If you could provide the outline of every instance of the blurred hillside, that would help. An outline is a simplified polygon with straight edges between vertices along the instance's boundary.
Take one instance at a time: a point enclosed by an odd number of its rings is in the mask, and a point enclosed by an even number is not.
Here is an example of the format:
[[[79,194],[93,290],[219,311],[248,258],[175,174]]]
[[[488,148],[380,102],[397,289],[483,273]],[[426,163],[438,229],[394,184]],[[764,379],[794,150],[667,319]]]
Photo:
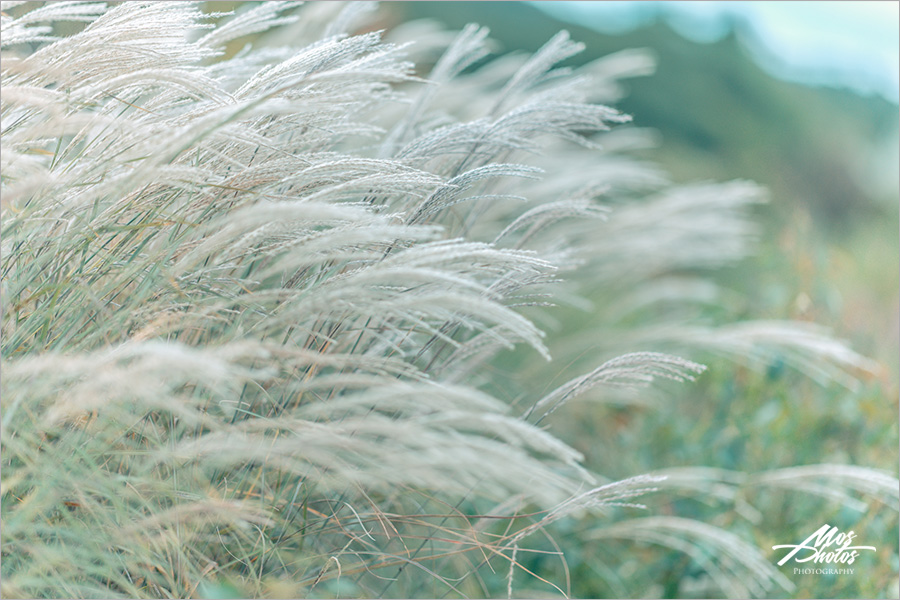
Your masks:
[[[649,48],[658,59],[657,72],[651,77],[632,80],[627,95],[617,107],[634,116],[637,126],[659,129],[665,140],[657,156],[678,179],[747,177],[768,185],[776,198],[798,202],[808,207],[813,216],[831,231],[845,233],[870,217],[897,215],[896,178],[896,140],[898,124],[898,107],[878,97],[863,98],[850,91],[810,87],[774,79],[759,68],[742,48],[737,36],[748,28],[734,22],[732,34],[710,45],[688,41],[662,22],[621,35],[600,34],[588,28],[558,21],[528,4],[508,2],[410,2],[389,4],[390,9],[405,18],[433,18],[455,29],[473,21],[487,26],[504,51],[519,50],[534,51],[562,27],[571,31],[573,38],[586,43],[586,51],[572,59],[575,65],[627,48]]]

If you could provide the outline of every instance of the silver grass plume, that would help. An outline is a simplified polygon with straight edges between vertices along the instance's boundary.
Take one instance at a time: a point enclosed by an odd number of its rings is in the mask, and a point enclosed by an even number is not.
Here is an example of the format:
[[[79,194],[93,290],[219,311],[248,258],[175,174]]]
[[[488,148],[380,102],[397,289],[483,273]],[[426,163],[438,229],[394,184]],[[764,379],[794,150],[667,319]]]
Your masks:
[[[543,417],[590,387],[645,385],[657,377],[689,381],[703,366],[656,349],[709,347],[735,356],[756,355],[772,344],[794,349],[797,368],[832,377],[869,365],[864,359],[820,333],[788,324],[744,324],[707,331],[672,322],[614,336],[603,330],[595,369],[541,398],[524,414],[488,392],[488,362],[502,350],[526,344],[546,360],[557,350],[538,323],[550,322],[552,304],[586,305],[573,275],[622,298],[655,286],[674,268],[716,266],[746,256],[753,234],[744,211],[761,193],[748,183],[669,189],[661,173],[626,156],[643,139],[639,130],[608,131],[630,118],[600,103],[616,100],[619,79],[648,72],[644,53],[620,53],[573,72],[555,66],[582,49],[562,32],[532,57],[505,56],[473,69],[488,56],[487,30],[471,25],[451,41],[429,76],[418,77],[410,60],[417,48],[374,32],[352,35],[371,6],[264,2],[232,15],[206,14],[199,3],[2,2],[2,126],[3,594],[78,597],[191,596],[216,578],[238,576],[257,594],[265,581],[289,579],[305,594],[330,581],[350,581],[362,595],[383,593],[403,569],[458,593],[458,580],[423,565],[440,557],[497,556],[513,567],[527,537],[562,516],[597,511],[667,485],[656,475],[609,483],[582,468],[579,453],[538,425]],[[673,536],[715,537],[713,527],[652,517],[636,523],[624,521],[596,535],[671,540]],[[506,534],[488,533],[492,518],[514,518],[527,505],[540,516]],[[233,41],[275,29],[269,44],[225,51]],[[723,578],[722,591],[739,595],[761,591]],[[865,490],[866,477],[847,471],[852,488]],[[771,474],[757,477],[769,486],[784,480]],[[65,36],[59,23],[84,23]]]

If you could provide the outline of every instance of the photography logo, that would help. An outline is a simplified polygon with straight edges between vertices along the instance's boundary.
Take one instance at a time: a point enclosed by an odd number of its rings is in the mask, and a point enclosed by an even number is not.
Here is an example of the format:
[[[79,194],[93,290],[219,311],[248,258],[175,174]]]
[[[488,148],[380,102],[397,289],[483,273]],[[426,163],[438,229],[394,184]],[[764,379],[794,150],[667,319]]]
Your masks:
[[[838,528],[825,524],[799,544],[785,544],[772,546],[773,550],[786,549],[791,550],[777,563],[780,567],[792,559],[797,563],[807,563],[811,562],[817,565],[852,565],[862,550],[876,551],[874,546],[857,546],[853,545],[856,534],[852,530],[846,533],[841,532]],[[827,568],[794,568],[794,574],[852,574],[854,569],[842,568]]]

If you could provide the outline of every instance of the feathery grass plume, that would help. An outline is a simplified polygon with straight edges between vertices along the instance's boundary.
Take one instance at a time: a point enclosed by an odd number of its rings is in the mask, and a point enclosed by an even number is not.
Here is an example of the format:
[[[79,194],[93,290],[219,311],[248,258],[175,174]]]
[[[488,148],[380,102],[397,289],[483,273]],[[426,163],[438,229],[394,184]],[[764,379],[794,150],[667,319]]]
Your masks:
[[[674,548],[690,556],[712,576],[719,588],[731,598],[763,596],[774,582],[789,592],[794,589],[794,585],[753,547],[739,537],[720,528],[691,519],[669,516],[656,516],[622,521],[612,526],[596,530],[593,535],[596,539],[619,538],[643,541]]]
[[[608,482],[582,468],[580,454],[493,393],[491,361],[504,349],[526,345],[547,360],[555,347],[538,324],[551,322],[551,304],[586,305],[568,275],[577,268],[610,295],[632,293],[674,269],[713,266],[744,256],[752,231],[742,211],[757,191],[747,183],[670,190],[657,169],[627,158],[627,150],[644,142],[640,131],[603,133],[630,118],[600,103],[617,98],[618,79],[647,72],[647,55],[631,52],[608,57],[575,72],[554,65],[582,49],[562,32],[532,57],[501,57],[475,69],[488,55],[487,30],[473,26],[456,35],[427,78],[415,76],[408,44],[386,42],[378,32],[352,34],[371,9],[367,4],[269,2],[243,6],[234,15],[208,14],[195,2],[53,3],[2,2],[2,294],[3,594],[12,597],[182,597],[222,593],[221,585],[252,595],[483,595],[511,587],[528,537],[569,516],[620,505],[661,485],[658,476]],[[689,381],[703,366],[654,349],[670,339],[672,329],[648,327],[617,338],[599,326],[606,345],[594,355],[599,367],[544,396],[528,399],[541,416],[591,386],[647,384],[655,377]],[[753,354],[760,327],[798,352],[798,367],[815,369],[823,355],[839,369],[863,365],[862,359],[836,342],[778,323],[739,331],[713,330],[695,345],[696,329],[676,336],[684,348],[704,344],[729,352]],[[604,536],[715,540],[728,532],[701,523],[651,518],[614,524]],[[722,591],[741,594],[761,591],[719,572]],[[510,574],[494,587],[479,574],[497,567]],[[853,490],[868,491],[852,470],[845,479]],[[234,54],[231,43],[256,38]]]

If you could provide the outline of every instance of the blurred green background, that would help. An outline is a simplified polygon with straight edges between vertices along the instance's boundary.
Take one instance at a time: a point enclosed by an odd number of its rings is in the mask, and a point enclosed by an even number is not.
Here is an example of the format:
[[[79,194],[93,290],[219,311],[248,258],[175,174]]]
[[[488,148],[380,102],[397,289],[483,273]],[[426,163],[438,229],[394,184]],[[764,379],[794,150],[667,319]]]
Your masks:
[[[587,47],[568,63],[574,66],[626,48],[649,48],[658,60],[653,76],[627,80],[628,92],[616,107],[634,116],[634,125],[657,130],[661,142],[640,156],[663,165],[675,182],[748,178],[769,188],[771,201],[756,211],[764,232],[757,256],[717,273],[716,281],[741,297],[729,318],[795,319],[823,324],[858,351],[878,361],[881,369],[853,392],[836,385],[823,387],[775,365],[762,374],[714,360],[698,385],[668,388],[665,403],[643,407],[577,403],[561,411],[552,422],[553,431],[585,454],[589,468],[614,479],[658,469],[700,465],[747,472],[818,463],[852,464],[898,472],[898,284],[898,105],[890,101],[844,89],[806,86],[773,78],[754,62],[735,29],[712,44],[689,41],[659,19],[627,33],[613,35],[558,21],[525,2],[408,2],[383,4],[379,28],[418,18],[434,19],[455,30],[472,21],[489,27],[500,52],[535,50],[562,28]],[[860,557],[856,576],[791,575],[787,565],[781,569],[797,587],[792,597],[898,597],[898,509],[874,503],[866,510],[799,493],[758,493],[752,500],[764,518],[755,524],[722,507],[689,499],[661,500],[652,510],[696,518],[728,528],[765,551],[776,543],[797,543],[825,522],[856,531],[860,539],[879,548],[877,556]],[[625,593],[614,583],[620,574],[645,583],[645,597],[700,597],[716,593],[704,588],[702,570],[687,556],[651,546],[635,545],[631,559],[607,555],[603,546],[585,539],[574,522],[559,525],[575,597],[609,597]],[[566,576],[557,560],[535,559],[527,566],[555,582]],[[554,373],[544,370],[531,382],[509,382],[525,388]],[[616,574],[606,564],[620,564]],[[562,325],[577,331],[577,322]]]

